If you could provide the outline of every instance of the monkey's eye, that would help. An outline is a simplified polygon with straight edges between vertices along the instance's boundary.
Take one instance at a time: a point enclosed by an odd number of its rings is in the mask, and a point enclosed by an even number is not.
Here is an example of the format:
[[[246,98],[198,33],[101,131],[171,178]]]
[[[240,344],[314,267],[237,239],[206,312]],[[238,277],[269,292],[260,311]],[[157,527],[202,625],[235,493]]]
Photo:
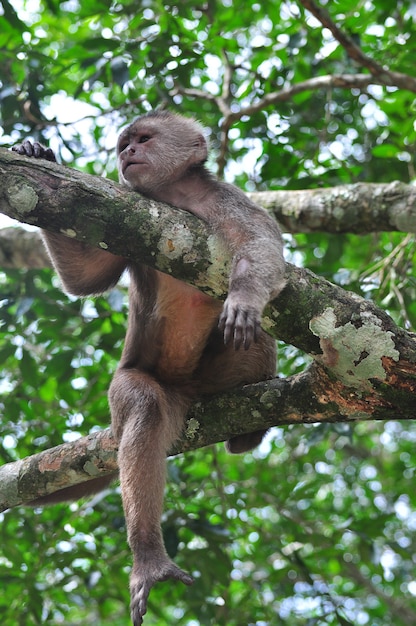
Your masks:
[[[138,143],[146,143],[151,137],[147,135],[143,135],[138,138]]]

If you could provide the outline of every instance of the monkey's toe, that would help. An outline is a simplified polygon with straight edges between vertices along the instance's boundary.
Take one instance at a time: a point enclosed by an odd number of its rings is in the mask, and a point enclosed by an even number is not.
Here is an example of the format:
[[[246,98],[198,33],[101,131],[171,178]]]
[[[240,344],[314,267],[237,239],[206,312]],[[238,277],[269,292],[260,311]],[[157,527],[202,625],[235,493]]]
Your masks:
[[[147,602],[150,590],[152,585],[150,585],[144,582],[139,586],[137,586],[135,592],[131,591],[131,602],[130,606],[131,614],[131,619],[134,626],[140,626],[143,622],[143,617],[147,611]]]

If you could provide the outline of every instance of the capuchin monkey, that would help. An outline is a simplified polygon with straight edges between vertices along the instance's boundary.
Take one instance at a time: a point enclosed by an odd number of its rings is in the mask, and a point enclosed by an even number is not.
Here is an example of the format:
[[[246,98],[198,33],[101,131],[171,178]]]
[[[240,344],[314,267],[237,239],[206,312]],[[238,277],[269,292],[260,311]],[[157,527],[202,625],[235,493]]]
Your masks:
[[[130,582],[132,623],[136,626],[142,625],[150,589],[157,582],[175,578],[189,586],[194,580],[170,560],[164,546],[160,527],[165,481],[165,456],[181,433],[188,408],[195,398],[274,377],[276,367],[275,341],[260,328],[264,306],[279,294],[285,285],[282,238],[277,224],[265,211],[255,205],[236,187],[217,180],[205,167],[207,147],[202,128],[196,121],[168,112],[152,112],[137,119],[120,134],[117,146],[119,178],[122,185],[156,200],[166,202],[200,217],[224,242],[233,255],[227,297],[223,303],[170,276],[138,263],[86,245],[63,235],[44,232],[43,236],[54,265],[66,291],[81,296],[101,293],[116,284],[125,268],[129,269],[131,278],[127,335],[120,363],[109,388],[113,433],[119,445],[118,459],[122,497],[133,560]],[[115,477],[106,477],[67,489],[35,503],[83,497],[104,487]],[[258,445],[266,431],[233,437],[226,444],[230,452],[241,453]],[[26,142],[12,149],[20,154],[56,161],[53,152],[37,143]]]

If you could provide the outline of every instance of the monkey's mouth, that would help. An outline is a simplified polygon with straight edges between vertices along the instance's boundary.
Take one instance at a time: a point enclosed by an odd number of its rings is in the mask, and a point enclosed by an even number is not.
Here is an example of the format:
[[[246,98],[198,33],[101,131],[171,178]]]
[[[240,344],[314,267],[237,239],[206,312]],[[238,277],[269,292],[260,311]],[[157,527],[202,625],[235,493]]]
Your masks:
[[[128,169],[132,166],[138,165],[140,166],[145,165],[147,164],[145,162],[137,161],[130,160],[132,161],[128,161],[123,164],[122,171],[123,175],[125,174]]]

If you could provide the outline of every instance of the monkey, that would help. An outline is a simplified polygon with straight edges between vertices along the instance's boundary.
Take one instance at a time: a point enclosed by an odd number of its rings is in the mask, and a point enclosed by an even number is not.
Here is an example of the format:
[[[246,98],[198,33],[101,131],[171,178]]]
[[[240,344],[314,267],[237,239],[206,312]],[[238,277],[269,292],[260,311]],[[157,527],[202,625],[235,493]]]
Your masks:
[[[142,625],[150,590],[155,583],[171,579],[190,585],[194,579],[170,560],[163,544],[160,522],[163,506],[166,454],[183,429],[186,414],[192,400],[246,384],[272,378],[276,372],[276,342],[261,327],[261,317],[266,303],[279,295],[285,285],[282,235],[276,221],[235,186],[221,181],[206,168],[208,148],[203,129],[197,121],[172,112],[155,110],[139,117],[123,130],[118,138],[116,151],[120,183],[127,188],[194,214],[222,239],[232,256],[227,297],[224,303],[169,275],[101,249],[96,249],[61,234],[43,231],[44,241],[65,290],[79,296],[98,294],[115,286],[125,269],[130,271],[128,324],[122,355],[108,392],[112,431],[118,443],[119,476],[129,544],[134,558],[130,578],[131,618],[134,626]],[[229,452],[240,453],[259,445],[266,431],[232,437],[226,444]],[[40,144],[26,141],[12,149],[21,154],[55,161],[54,153]],[[64,499],[87,495],[106,486],[106,479],[94,479],[88,484],[62,490]]]

